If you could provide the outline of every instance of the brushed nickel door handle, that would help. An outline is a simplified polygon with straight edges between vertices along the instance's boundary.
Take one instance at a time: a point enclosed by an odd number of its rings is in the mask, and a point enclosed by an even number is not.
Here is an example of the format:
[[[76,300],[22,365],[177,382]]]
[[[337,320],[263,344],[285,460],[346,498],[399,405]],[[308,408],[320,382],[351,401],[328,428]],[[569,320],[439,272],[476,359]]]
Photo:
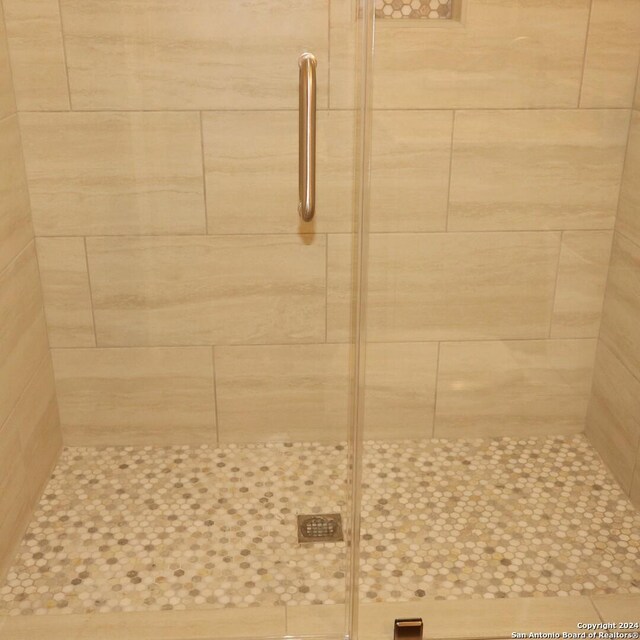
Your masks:
[[[299,59],[299,204],[298,208],[299,214],[303,221],[308,222],[313,219],[315,212],[316,150],[316,73],[317,61],[315,56],[310,53],[303,53]]]

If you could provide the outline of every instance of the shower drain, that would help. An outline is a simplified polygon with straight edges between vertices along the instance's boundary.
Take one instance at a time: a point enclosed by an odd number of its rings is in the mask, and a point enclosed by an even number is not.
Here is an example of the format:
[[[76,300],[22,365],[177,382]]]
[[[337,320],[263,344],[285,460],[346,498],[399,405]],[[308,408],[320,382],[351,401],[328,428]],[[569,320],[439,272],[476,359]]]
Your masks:
[[[298,542],[334,542],[343,540],[343,534],[341,514],[304,514],[297,517],[298,538]]]

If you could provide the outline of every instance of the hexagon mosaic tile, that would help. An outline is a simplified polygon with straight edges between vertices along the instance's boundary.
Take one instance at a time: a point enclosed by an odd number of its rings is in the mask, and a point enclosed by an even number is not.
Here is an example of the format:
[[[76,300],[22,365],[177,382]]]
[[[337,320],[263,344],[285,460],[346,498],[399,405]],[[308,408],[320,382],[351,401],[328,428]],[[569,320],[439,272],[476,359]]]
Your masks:
[[[452,18],[453,0],[376,0],[375,5],[376,17],[380,19],[410,19],[447,20]]]
[[[6,614],[52,614],[339,603],[344,599],[346,543],[297,544],[296,514],[345,511],[346,446],[311,443],[185,447],[66,448],[45,492],[5,585],[0,588],[0,606]],[[541,438],[367,442],[364,469],[362,569],[362,600],[368,602],[466,598],[532,597],[640,592],[640,513],[635,511],[583,436]]]

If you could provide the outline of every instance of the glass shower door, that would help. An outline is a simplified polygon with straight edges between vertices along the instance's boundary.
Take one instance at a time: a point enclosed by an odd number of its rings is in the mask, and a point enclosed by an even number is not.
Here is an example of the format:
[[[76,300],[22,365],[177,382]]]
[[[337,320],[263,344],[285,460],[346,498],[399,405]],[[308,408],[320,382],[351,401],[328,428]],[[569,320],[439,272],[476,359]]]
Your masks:
[[[364,282],[366,353],[360,410],[363,436],[359,638],[392,638],[394,618],[423,617],[426,637],[501,638],[516,632],[581,632],[578,623],[638,621],[640,564],[638,384],[638,138],[637,85],[640,11],[629,3],[579,0],[559,3],[481,0],[377,1],[373,76],[371,186]]]
[[[362,42],[366,13],[355,0],[113,0],[64,0],[39,7],[8,1],[7,24],[19,102],[23,144],[64,447],[9,571],[2,597],[4,631],[26,634],[45,620],[52,633],[129,633],[154,639],[161,628],[190,637],[330,634],[343,637],[347,631],[351,481],[352,395],[355,366],[353,308],[363,164],[364,111]],[[313,54],[317,64],[299,63],[302,54]]]

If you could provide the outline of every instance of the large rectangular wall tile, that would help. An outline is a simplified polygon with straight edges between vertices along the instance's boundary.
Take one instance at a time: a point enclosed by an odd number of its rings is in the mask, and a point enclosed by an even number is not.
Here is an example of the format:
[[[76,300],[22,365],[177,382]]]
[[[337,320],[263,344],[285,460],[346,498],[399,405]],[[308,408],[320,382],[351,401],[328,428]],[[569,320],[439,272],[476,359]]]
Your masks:
[[[292,233],[317,231],[348,231],[353,227],[354,161],[354,141],[355,111],[319,111],[317,115],[317,144],[316,215],[312,224],[301,223],[298,213],[298,113],[293,111],[250,111],[226,112],[222,111],[203,114],[203,123],[209,232],[216,234],[239,233]]]
[[[483,229],[604,229],[613,227],[626,145],[629,112],[617,110],[530,110],[526,111],[469,111],[456,114],[453,149],[449,229],[458,230]]]
[[[548,336],[561,234],[553,232],[497,233],[372,234],[370,241],[370,256],[368,290],[368,338],[373,341],[389,342],[497,338],[539,338]],[[349,300],[348,290],[339,291],[343,300]],[[328,296],[337,295],[330,288]],[[330,306],[336,306],[330,297]]]
[[[22,154],[17,115],[14,115],[0,120],[0,272],[23,249],[30,240],[33,233],[31,225],[28,194]]]
[[[204,0],[141,0],[133,3],[128,0],[61,0],[62,6],[72,102],[77,109],[238,109],[298,108],[298,57],[305,49],[314,52],[318,58],[319,105],[327,105],[328,53],[328,0],[273,0],[269,2],[258,0],[218,0],[211,2]]]
[[[630,488],[636,460],[636,452],[640,443],[640,383],[610,350],[607,346],[600,342],[596,358],[593,385],[586,425],[587,436],[596,448],[613,474],[627,492]]]
[[[0,425],[5,420],[48,349],[45,319],[43,310],[35,248],[31,242],[0,275],[0,324],[2,331],[0,342]]]
[[[88,277],[84,238],[38,238],[36,242],[50,346],[55,347],[78,347],[95,346],[95,341],[90,292]]]
[[[58,457],[62,444],[52,363],[49,354],[45,353],[41,362],[7,420],[5,429],[17,429],[20,442],[19,454],[22,458],[25,469],[29,470],[27,482],[29,508],[33,508],[43,488]]]
[[[466,15],[462,26],[438,29],[418,25],[399,28],[390,21],[379,21],[376,31],[375,65],[373,82],[374,98],[373,103],[375,108],[506,108],[575,107],[578,100],[589,8],[589,0],[565,0],[550,7],[548,2],[519,2],[515,0],[467,0]]]
[[[583,430],[591,386],[596,340],[550,340],[442,343],[440,349],[435,430],[435,437],[525,436],[564,433],[577,433]]]
[[[9,425],[0,425],[0,580],[4,580],[4,576],[9,569],[15,552],[31,514],[28,474],[21,454],[18,425],[13,423]]]
[[[418,439],[432,437],[438,347],[437,343],[369,343],[366,348],[365,405],[365,439]]]
[[[215,347],[216,385],[220,442],[301,441],[346,441],[348,434],[349,362],[349,345],[335,344],[307,345]]]
[[[616,232],[614,240],[602,318],[600,337],[616,356],[636,377],[640,377],[640,248]]]
[[[216,441],[212,351],[206,347],[191,348],[65,349],[52,350],[62,429],[66,444],[83,446],[106,445],[137,445],[210,444]]]
[[[585,107],[630,107],[633,100],[640,50],[640,4],[635,0],[593,0],[591,10],[585,61],[584,75],[582,84],[580,106]]]
[[[70,105],[58,0],[3,0],[13,71],[13,77],[17,103],[20,110],[67,110]]]
[[[371,231],[444,231],[446,226],[453,112],[423,111],[375,111],[373,117],[373,128],[370,207]]]
[[[325,236],[266,235],[254,236],[240,236],[88,238],[87,245],[98,346],[106,346],[285,343],[314,342],[325,341]]]
[[[565,231],[562,236],[561,251],[551,331],[551,337],[597,337],[605,292],[613,233],[612,231]]]
[[[624,172],[620,192],[618,214],[616,222],[616,229],[640,246],[640,111],[634,110],[632,113]]]
[[[204,192],[199,115],[195,113],[137,113],[24,113],[20,117],[34,224],[37,235],[88,235],[205,233]]]
[[[5,25],[1,2],[0,5],[0,120],[15,112],[16,108],[9,55]]]

